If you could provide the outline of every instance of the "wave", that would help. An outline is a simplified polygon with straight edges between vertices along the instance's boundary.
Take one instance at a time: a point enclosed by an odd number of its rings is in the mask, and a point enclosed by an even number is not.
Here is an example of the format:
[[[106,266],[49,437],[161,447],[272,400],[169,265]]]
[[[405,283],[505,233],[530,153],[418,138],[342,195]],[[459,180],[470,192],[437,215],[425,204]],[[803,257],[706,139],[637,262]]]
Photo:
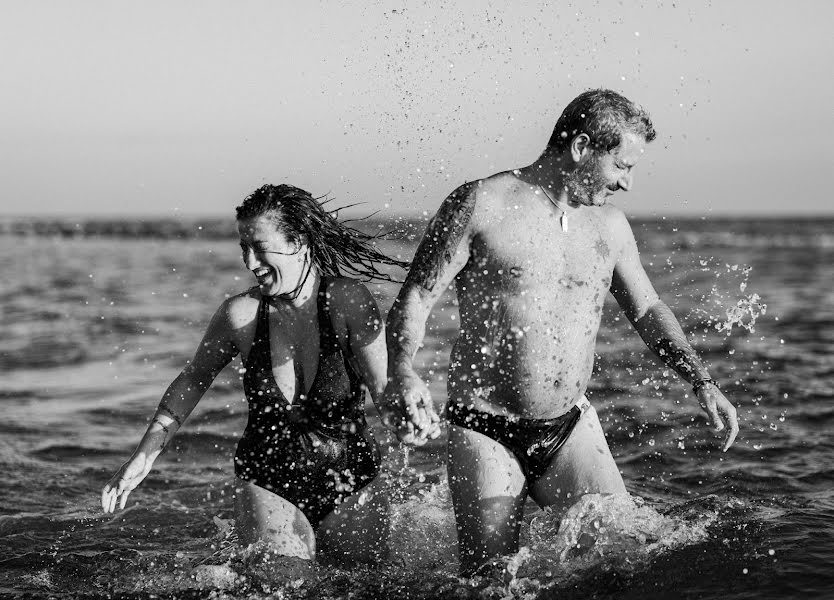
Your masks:
[[[781,218],[750,219],[744,218],[638,218],[630,219],[641,247],[650,248],[706,249],[719,247],[740,248],[834,248],[834,236],[831,232],[834,219],[827,217],[785,219]],[[80,220],[53,218],[21,218],[0,220],[0,235],[70,238],[93,238],[106,237],[144,239],[201,239],[206,240],[235,239],[237,235],[234,219],[229,218],[155,219],[92,219]],[[386,231],[384,238],[413,247],[426,228],[426,219],[394,217],[388,220],[366,219],[350,224],[370,234]]]
[[[88,220],[42,219],[32,218],[0,221],[0,234],[23,236],[34,236],[72,238],[103,237],[163,239],[189,239],[193,238],[212,239],[236,238],[237,234],[234,221],[230,219],[175,220],[171,219],[94,219]]]
[[[266,544],[238,547],[231,520],[218,517],[213,510],[186,510],[172,505],[140,509],[135,506],[111,518],[60,519],[13,517],[0,521],[0,531],[20,545],[0,562],[16,591],[68,594],[83,580],[92,598],[136,592],[174,597],[223,593],[228,598],[401,598],[405,589],[409,598],[516,598],[587,597],[601,593],[607,596],[641,587],[642,578],[647,576],[670,592],[682,567],[676,564],[681,555],[719,556],[718,560],[701,559],[691,575],[693,590],[703,589],[703,574],[729,558],[735,564],[755,564],[742,548],[725,547],[727,535],[739,540],[734,530],[749,531],[737,502],[731,498],[703,497],[660,511],[629,495],[587,496],[562,516],[540,510],[525,518],[521,551],[498,559],[470,580],[458,576],[454,524],[447,486],[423,486],[391,505],[391,556],[380,565],[346,568],[278,556]],[[32,550],[33,540],[46,541],[50,534],[60,534],[60,540],[40,550]]]
[[[757,249],[767,248],[784,249],[796,249],[811,248],[827,250],[834,249],[834,235],[826,232],[817,232],[809,233],[805,232],[789,233],[781,231],[777,232],[738,233],[729,230],[708,232],[691,232],[676,234],[664,234],[654,237],[642,237],[638,235],[638,242],[641,248],[650,249],[660,249],[675,248],[683,250],[703,250],[719,248],[734,248]]]
[[[17,343],[12,347],[0,353],[0,369],[6,370],[17,369],[47,369],[62,366],[79,364],[88,360],[89,356],[88,349],[89,345],[85,340],[81,340],[71,335],[64,338],[43,334],[34,336],[26,340],[12,340]]]
[[[78,459],[93,460],[97,458],[109,458],[115,455],[121,456],[121,454],[109,449],[69,444],[47,444],[28,453],[32,456],[41,460],[60,462],[66,462]]]

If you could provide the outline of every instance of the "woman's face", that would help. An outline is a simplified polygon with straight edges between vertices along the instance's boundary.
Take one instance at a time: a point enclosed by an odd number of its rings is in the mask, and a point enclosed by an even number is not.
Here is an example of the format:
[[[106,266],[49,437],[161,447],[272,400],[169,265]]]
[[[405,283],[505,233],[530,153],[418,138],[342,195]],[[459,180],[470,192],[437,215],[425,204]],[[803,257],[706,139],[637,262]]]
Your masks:
[[[265,296],[278,296],[293,292],[302,282],[309,266],[307,246],[292,240],[277,229],[275,221],[268,216],[260,216],[252,219],[238,220],[238,228],[243,260],[246,268],[253,273],[257,281],[261,294]]]

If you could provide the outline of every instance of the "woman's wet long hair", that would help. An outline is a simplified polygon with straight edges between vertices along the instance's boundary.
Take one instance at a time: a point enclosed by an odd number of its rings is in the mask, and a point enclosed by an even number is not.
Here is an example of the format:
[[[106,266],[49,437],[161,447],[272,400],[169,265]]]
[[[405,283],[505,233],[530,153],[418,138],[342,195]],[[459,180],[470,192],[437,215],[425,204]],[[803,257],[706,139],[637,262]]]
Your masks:
[[[306,243],[310,251],[312,265],[324,276],[355,276],[367,280],[398,281],[388,274],[379,270],[376,265],[392,265],[406,269],[410,264],[388,256],[376,249],[375,242],[386,234],[370,235],[337,220],[338,209],[332,212],[325,209],[322,204],[307,191],[288,184],[274,185],[267,184],[257,189],[236,208],[237,221],[266,216],[274,220],[277,229],[294,242]]]

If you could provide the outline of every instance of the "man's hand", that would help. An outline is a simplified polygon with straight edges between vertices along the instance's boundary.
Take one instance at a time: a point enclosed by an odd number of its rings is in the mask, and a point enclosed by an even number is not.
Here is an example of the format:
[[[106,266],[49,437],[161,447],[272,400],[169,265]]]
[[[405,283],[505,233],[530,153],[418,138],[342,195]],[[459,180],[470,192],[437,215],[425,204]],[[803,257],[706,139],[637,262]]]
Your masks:
[[[399,372],[389,380],[380,403],[380,411],[383,424],[394,431],[401,442],[418,446],[424,445],[428,440],[437,438],[440,433],[439,423],[440,419],[433,406],[428,388],[424,381],[412,370]]]
[[[700,388],[697,395],[698,400],[703,410],[707,413],[709,421],[716,433],[726,431],[722,450],[726,452],[734,442],[739,430],[737,412],[732,404],[715,385],[707,384]]]

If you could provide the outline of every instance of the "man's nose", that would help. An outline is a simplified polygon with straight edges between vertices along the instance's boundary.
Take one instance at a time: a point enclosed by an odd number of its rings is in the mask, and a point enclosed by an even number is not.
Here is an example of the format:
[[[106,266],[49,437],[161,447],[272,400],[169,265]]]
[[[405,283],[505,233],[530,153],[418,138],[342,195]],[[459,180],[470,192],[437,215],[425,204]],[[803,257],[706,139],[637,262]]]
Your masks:
[[[632,173],[625,173],[619,178],[618,182],[619,188],[625,191],[629,191],[631,189],[633,181]]]

